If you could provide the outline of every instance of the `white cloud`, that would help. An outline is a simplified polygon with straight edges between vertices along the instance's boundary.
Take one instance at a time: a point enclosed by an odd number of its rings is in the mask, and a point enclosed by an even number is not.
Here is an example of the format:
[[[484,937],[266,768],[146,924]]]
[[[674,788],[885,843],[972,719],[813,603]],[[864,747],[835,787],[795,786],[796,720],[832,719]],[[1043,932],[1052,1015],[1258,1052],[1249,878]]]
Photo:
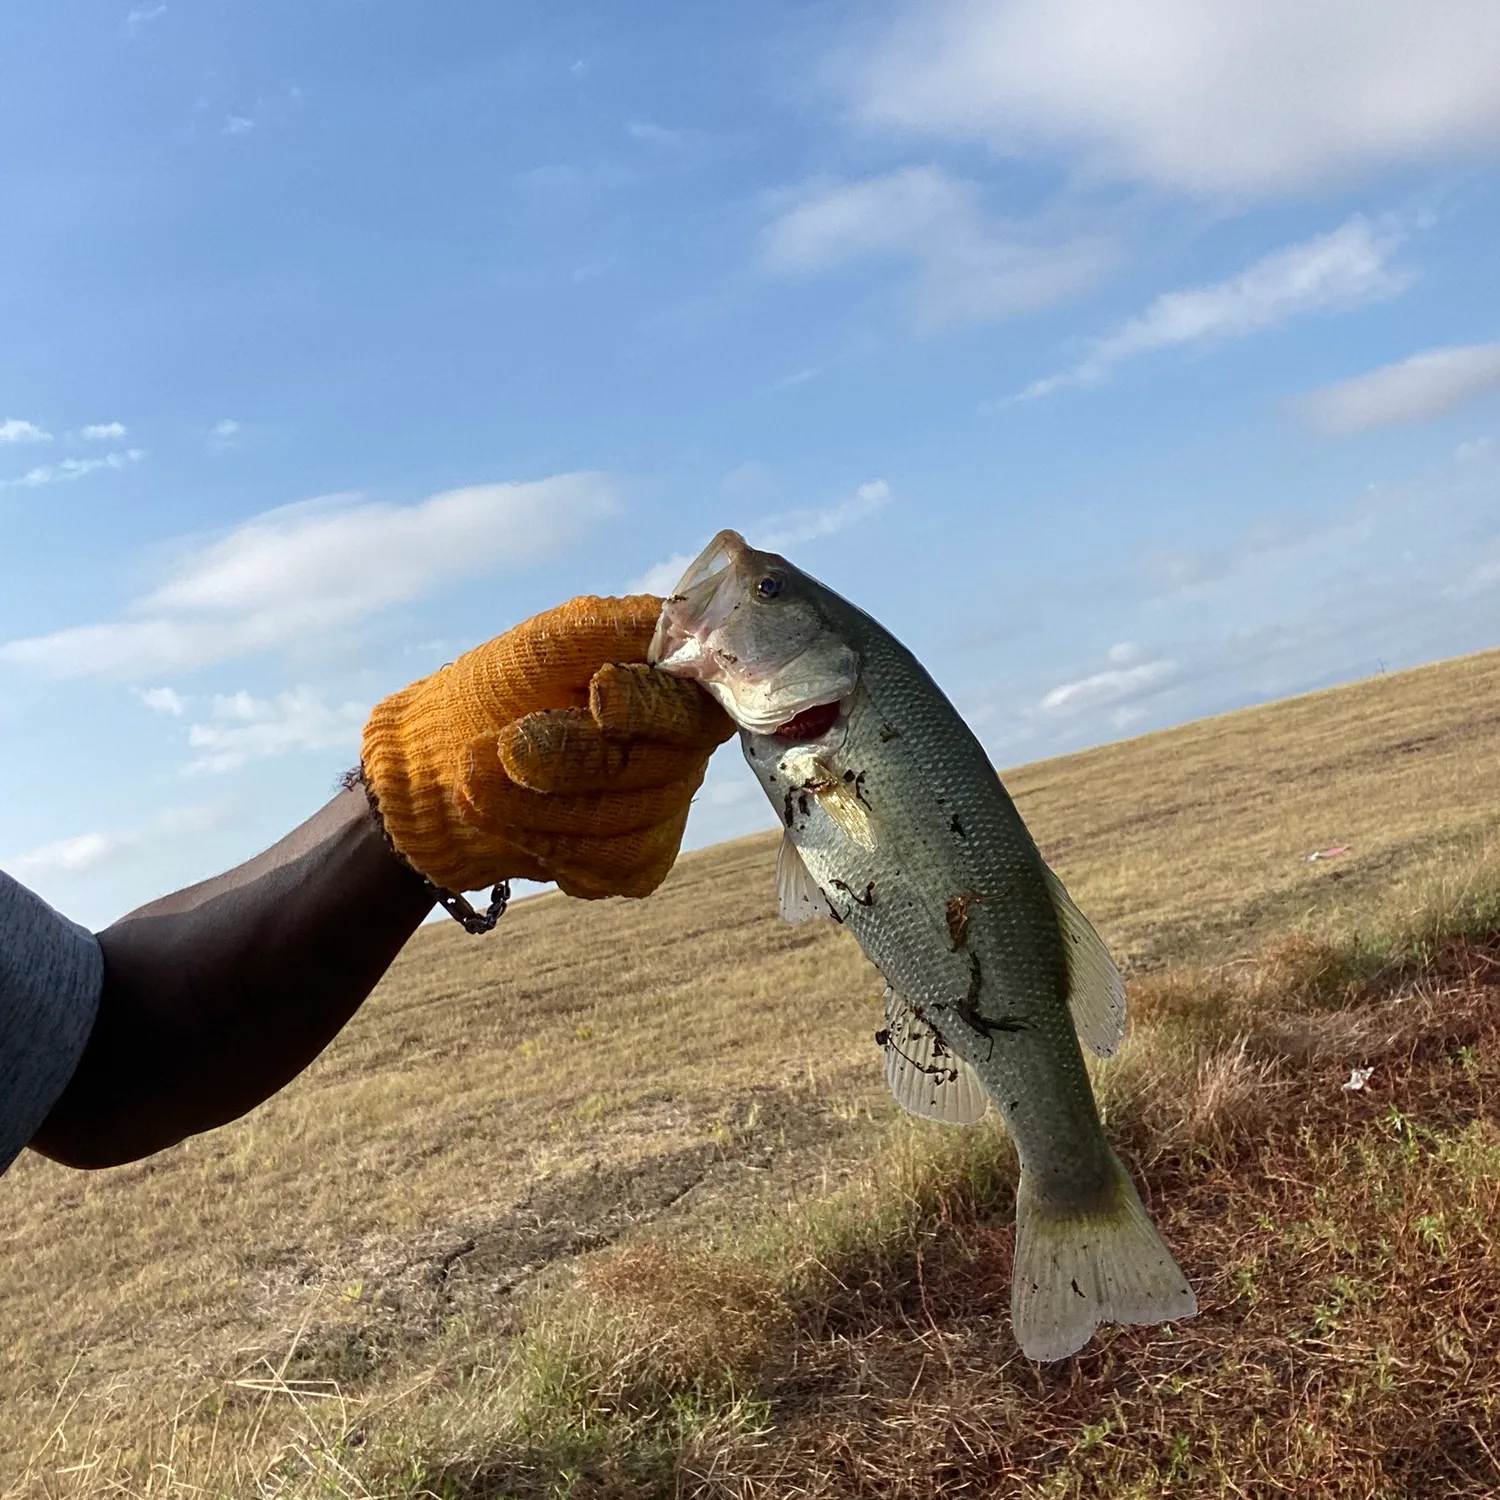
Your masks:
[[[132,603],[119,621],[78,626],[0,645],[0,660],[51,677],[111,676],[137,678],[195,669],[212,663],[283,648],[321,632],[350,625],[383,608],[413,601],[446,584],[536,562],[579,536],[616,509],[610,486],[600,474],[577,473],[524,484],[488,484],[443,492],[415,505],[351,504],[347,498],[308,502],[263,514],[184,556],[165,583]]]
[[[933,167],[912,167],[883,176],[818,190],[785,211],[763,231],[763,258],[768,269],[781,274],[814,274],[875,254],[915,260],[918,268],[912,312],[920,325],[928,328],[988,320],[1061,301],[1098,281],[1113,257],[1098,238],[1076,238],[1051,244],[987,222],[976,185]]]
[[[1432,349],[1350,379],[1325,386],[1306,395],[1298,403],[1305,420],[1318,432],[1332,436],[1343,436],[1371,428],[1421,420],[1444,415],[1479,393],[1500,387],[1500,342]]]
[[[624,590],[626,594],[650,594],[666,596],[671,594],[693,560],[691,555],[678,553],[655,564],[638,577],[626,584]]]
[[[892,498],[890,486],[881,478],[859,485],[851,497],[835,505],[819,509],[794,510],[767,517],[746,527],[746,536],[751,545],[763,550],[779,551],[836,534],[889,503]],[[657,563],[626,586],[626,593],[671,594],[696,555],[679,553]],[[750,471],[758,478],[763,477],[758,465],[744,465],[730,476],[730,481]]]
[[[666,128],[648,120],[633,120],[626,125],[627,133],[634,139],[651,144],[673,146],[680,142],[683,132]]]
[[[167,6],[164,2],[152,5],[145,5],[134,8],[128,12],[126,20],[127,27],[133,31],[159,18],[166,13]]]
[[[134,689],[135,696],[146,706],[156,712],[179,717],[186,711],[186,700],[171,687],[163,686],[146,689]]]
[[[121,835],[98,832],[50,842],[6,859],[0,865],[15,877],[23,880],[40,875],[63,873],[78,873],[98,867],[120,852],[129,842]]]
[[[102,470],[120,470],[138,462],[146,456],[143,449],[132,449],[112,452],[99,458],[81,459],[66,458],[55,464],[36,466],[17,479],[0,480],[0,488],[33,487],[72,481]]]
[[[1500,561],[1491,561],[1472,569],[1459,581],[1449,586],[1446,592],[1450,598],[1462,600],[1487,592],[1500,583]]]
[[[234,437],[240,430],[240,423],[233,419],[225,418],[216,423],[211,430],[211,436],[220,439],[226,439]]]
[[[1258,0],[1252,4],[1207,4],[1197,0],[910,0],[849,78],[857,111],[869,123],[986,142],[1003,155],[1023,156],[1060,148],[1097,176],[1143,182],[1193,194],[1270,197],[1406,163],[1493,154],[1500,145],[1500,11],[1491,0],[1446,0],[1439,6],[1402,0]]]
[[[80,436],[86,441],[121,440],[127,435],[127,428],[119,422],[85,425],[81,430]]]
[[[1122,667],[1116,667],[1054,687],[1043,696],[1039,706],[1042,712],[1056,716],[1073,714],[1106,706],[1118,705],[1145,694],[1169,681],[1177,674],[1178,666],[1173,660],[1159,659]]]
[[[751,778],[741,776],[730,782],[716,781],[704,787],[704,800],[708,806],[716,808],[738,807],[749,801],[755,800],[759,789]]]
[[[1346,308],[1397,295],[1411,283],[1411,274],[1392,268],[1389,261],[1404,237],[1398,229],[1356,216],[1334,231],[1274,252],[1227,281],[1166,293],[1113,333],[1094,341],[1081,361],[1067,371],[1034,382],[1015,399],[1032,399],[1066,387],[1098,385],[1124,360],[1164,349],[1247,335],[1273,327],[1306,313]]]
[[[1229,558],[1223,550],[1170,546],[1153,546],[1144,550],[1140,558],[1142,576],[1153,592],[1168,593],[1203,583],[1221,575],[1229,565]]]
[[[852,497],[833,507],[792,511],[767,518],[754,529],[750,541],[762,550],[779,551],[835,534],[889,503],[892,497],[890,487],[884,480],[876,479],[859,486]]]
[[[646,119],[636,119],[627,123],[626,132],[634,140],[691,163],[704,161],[712,149],[712,140],[707,134],[698,130],[666,127]]]
[[[31,422],[19,419],[10,418],[0,421],[0,443],[8,443],[50,441],[52,435]]]
[[[1,867],[20,880],[31,882],[61,875],[89,873],[136,854],[152,844],[177,835],[201,833],[222,822],[225,811],[220,804],[197,804],[165,810],[146,828],[99,831],[50,842],[0,860]]]
[[[776,381],[773,388],[777,390],[788,389],[803,384],[816,378],[822,373],[822,367],[814,366],[798,370]]]
[[[1492,453],[1496,446],[1494,438],[1483,436],[1475,439],[1466,440],[1458,444],[1454,451],[1454,459],[1460,463],[1471,463]]]
[[[191,725],[188,738],[191,748],[205,752],[186,767],[188,774],[219,774],[237,769],[250,760],[289,753],[347,748],[354,752],[370,706],[353,701],[331,706],[314,687],[303,685],[268,700],[258,699],[243,691],[230,695],[214,695],[208,721]]]
[[[250,117],[230,114],[226,117],[223,129],[224,134],[235,136],[243,135],[253,131],[256,122]]]

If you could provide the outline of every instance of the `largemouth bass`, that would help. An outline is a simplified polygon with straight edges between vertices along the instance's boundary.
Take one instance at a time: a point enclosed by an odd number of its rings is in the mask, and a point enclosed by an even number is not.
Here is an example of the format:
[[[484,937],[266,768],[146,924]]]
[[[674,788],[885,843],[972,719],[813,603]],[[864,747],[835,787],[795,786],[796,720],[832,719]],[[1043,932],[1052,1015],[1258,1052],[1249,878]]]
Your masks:
[[[738,724],[745,756],[785,827],[776,876],[781,914],[794,922],[819,915],[847,926],[886,981],[885,1059],[888,1082],[899,1104],[916,1114],[953,1123],[973,1123],[993,1100],[1011,1132],[1020,1157],[1011,1316],[1018,1345],[1033,1360],[1058,1360],[1081,1349],[1101,1321],[1150,1324],[1192,1316],[1197,1302],[1102,1130],[1079,1042],[1107,1057],[1124,1035],[1124,985],[1100,938],[1044,861],[978,740],[917,660],[872,618],[777,555],[752,549],[736,532],[717,535],[664,605],[649,658],[663,670],[702,681]]]

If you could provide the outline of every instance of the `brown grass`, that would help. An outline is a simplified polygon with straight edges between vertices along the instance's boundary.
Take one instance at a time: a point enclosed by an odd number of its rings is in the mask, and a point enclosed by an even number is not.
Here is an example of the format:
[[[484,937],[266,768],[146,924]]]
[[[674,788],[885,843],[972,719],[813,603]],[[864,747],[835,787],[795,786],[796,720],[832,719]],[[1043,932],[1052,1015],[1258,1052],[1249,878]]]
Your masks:
[[[1173,1331],[1111,1330],[1064,1367],[1038,1369],[1016,1354],[1005,1327],[1007,1230],[963,1201],[923,1250],[912,1276],[866,1282],[822,1313],[823,1337],[805,1341],[795,1378],[811,1397],[791,1407],[746,1471],[749,1492],[785,1495],[1111,1494],[1492,1495],[1500,1488],[1500,1265],[1495,1237],[1500,1233],[1500,963],[1494,952],[1457,947],[1439,970],[1397,990],[1361,994],[1353,1027],[1331,1014],[1289,1031],[1284,1017],[1256,1016],[1246,988],[1245,1043],[1217,1053],[1194,1087],[1137,1093],[1135,1109],[1116,1111],[1115,1130],[1146,1168],[1158,1210],[1200,1292],[1201,1315]],[[1343,1090],[1351,1057],[1376,1070],[1364,1092]],[[1249,1089],[1220,1084],[1258,1056]]]
[[[83,1176],[28,1158],[7,1176],[0,1307],[11,1341],[0,1366],[0,1495],[830,1494],[1481,1494],[1500,1489],[1492,1406],[1500,1131],[1492,1107],[1497,1044],[1492,949],[1461,940],[1497,927],[1496,653],[1175,730],[1007,774],[1022,810],[1078,899],[1132,964],[1133,1041],[1099,1081],[1112,1132],[1133,1159],[1204,1303],[1199,1319],[1169,1332],[1112,1331],[1056,1373],[1020,1361],[1007,1330],[1010,1151],[998,1131],[947,1132],[894,1120],[875,1065],[876,980],[841,933],[781,926],[771,907],[772,840],[756,837],[687,859],[647,904],[525,901],[488,943],[443,928],[420,933],[372,1002],[313,1070],[245,1121],[131,1167]],[[1351,842],[1342,859],[1308,865],[1309,850]],[[1365,1091],[1340,1088],[1353,1066],[1375,1067]]]

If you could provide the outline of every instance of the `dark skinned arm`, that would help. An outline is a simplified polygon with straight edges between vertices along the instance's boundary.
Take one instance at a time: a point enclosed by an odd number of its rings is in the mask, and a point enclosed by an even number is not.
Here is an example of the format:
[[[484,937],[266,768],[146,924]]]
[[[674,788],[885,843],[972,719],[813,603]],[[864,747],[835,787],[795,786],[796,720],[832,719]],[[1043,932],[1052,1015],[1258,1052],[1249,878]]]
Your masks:
[[[100,1168],[135,1160],[243,1115],[286,1084],[316,1057],[350,1018],[434,904],[427,885],[387,844],[361,787],[342,793],[271,849],[225,874],[139,908],[98,934],[106,963],[98,1017],[74,1077],[31,1142],[32,1148],[72,1167]]]
[[[73,1167],[104,1167],[134,1160],[247,1113],[306,1067],[346,1023],[432,906],[431,888],[415,869],[451,890],[477,889],[519,876],[552,881],[577,897],[645,896],[664,879],[676,856],[691,801],[714,748],[733,733],[732,722],[699,687],[644,667],[662,601],[653,595],[579,599],[536,616],[377,704],[363,732],[362,767],[385,826],[372,814],[364,787],[345,792],[279,844],[233,871],[141,908],[99,934],[105,976],[97,1020],[73,1078],[30,1145]]]

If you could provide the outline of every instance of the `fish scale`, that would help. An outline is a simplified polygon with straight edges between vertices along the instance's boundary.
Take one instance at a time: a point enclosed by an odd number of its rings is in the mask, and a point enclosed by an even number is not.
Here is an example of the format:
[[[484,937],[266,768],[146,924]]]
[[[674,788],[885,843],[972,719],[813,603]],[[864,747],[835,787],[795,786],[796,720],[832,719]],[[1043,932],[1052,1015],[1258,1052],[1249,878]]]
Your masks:
[[[960,1122],[975,1115],[960,1098],[969,1069],[1001,1112],[1015,1140],[1021,1165],[1012,1310],[1018,1342],[1033,1358],[1059,1358],[1080,1348],[1101,1320],[1148,1323],[1192,1315],[1196,1302],[1102,1131],[1078,1037],[1103,1055],[1115,1049],[1123,1022],[1123,985],[1100,940],[1045,863],[978,740],[915,657],[871,617],[775,554],[757,552],[734,533],[720,533],[665,604],[650,656],[664,669],[700,679],[740,725],[743,752],[784,825],[785,845],[777,867],[784,915],[793,920],[820,913],[846,926],[888,983],[887,1075],[900,1103],[916,1112]]]

